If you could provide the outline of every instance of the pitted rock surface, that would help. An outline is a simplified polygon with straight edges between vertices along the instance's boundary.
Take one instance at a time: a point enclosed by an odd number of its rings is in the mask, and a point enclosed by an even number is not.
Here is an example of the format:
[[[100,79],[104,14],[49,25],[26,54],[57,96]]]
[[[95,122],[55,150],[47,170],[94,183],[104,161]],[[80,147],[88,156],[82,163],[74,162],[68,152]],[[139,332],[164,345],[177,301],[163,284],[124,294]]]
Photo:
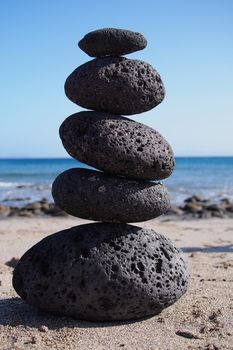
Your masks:
[[[17,293],[30,304],[55,314],[69,316],[79,319],[98,321],[127,320],[151,316],[159,313],[163,309],[177,301],[187,290],[189,278],[189,271],[180,251],[176,249],[168,239],[152,230],[124,224],[110,224],[99,223],[77,226],[48,236],[38,243],[23,255],[13,273],[13,285]]]
[[[144,49],[147,45],[147,41],[143,35],[137,32],[130,31],[130,30],[110,28],[106,28],[102,29],[96,30],[85,35],[83,39],[80,40],[78,44],[79,48],[92,57],[114,56],[118,56],[131,53],[137,51]]]
[[[136,180],[115,176],[97,171],[80,168],[74,168],[66,171],[59,175],[55,180],[52,187],[52,193],[55,203],[62,209],[69,214],[80,218],[106,222],[123,222],[121,223],[146,221],[156,217],[167,211],[170,206],[170,200],[168,191],[164,185],[144,180]]]
[[[74,114],[67,118],[62,124],[60,128],[60,136],[64,146],[68,153],[76,159],[82,162],[104,171],[120,175],[136,178],[156,180],[160,180],[170,176],[174,168],[175,163],[173,153],[171,148],[167,141],[155,130],[145,125],[124,117],[98,112],[87,111]]]
[[[67,79],[65,83],[65,92],[67,97],[73,102],[84,108],[117,114],[130,115],[144,112],[149,110],[161,103],[164,97],[165,93],[164,87],[160,76],[154,68],[144,61],[128,59],[123,57],[107,57],[95,59],[84,64],[75,69]]]

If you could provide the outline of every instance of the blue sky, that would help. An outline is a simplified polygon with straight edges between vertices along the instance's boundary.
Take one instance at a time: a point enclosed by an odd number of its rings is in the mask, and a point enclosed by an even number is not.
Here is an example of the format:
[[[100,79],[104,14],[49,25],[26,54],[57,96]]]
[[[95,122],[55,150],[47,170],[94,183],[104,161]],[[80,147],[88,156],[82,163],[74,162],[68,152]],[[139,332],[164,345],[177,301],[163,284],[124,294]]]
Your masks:
[[[0,140],[0,157],[63,157],[67,155],[61,144],[58,134],[58,129],[63,120],[72,113],[82,110],[66,98],[63,88],[66,77],[79,65],[91,59],[77,47],[77,43],[87,32],[100,28],[108,27],[125,28],[141,32],[149,41],[146,49],[127,56],[127,57],[145,60],[160,72],[166,88],[166,96],[164,102],[151,111],[131,117],[136,120],[151,126],[163,134],[172,146],[177,156],[190,155],[233,155],[233,87],[233,1],[229,0],[145,0],[144,2],[136,0],[120,0],[116,1],[104,0],[66,0],[23,0],[0,1],[0,43],[1,47],[0,64],[1,69],[0,90],[1,99],[0,108],[1,135]]]

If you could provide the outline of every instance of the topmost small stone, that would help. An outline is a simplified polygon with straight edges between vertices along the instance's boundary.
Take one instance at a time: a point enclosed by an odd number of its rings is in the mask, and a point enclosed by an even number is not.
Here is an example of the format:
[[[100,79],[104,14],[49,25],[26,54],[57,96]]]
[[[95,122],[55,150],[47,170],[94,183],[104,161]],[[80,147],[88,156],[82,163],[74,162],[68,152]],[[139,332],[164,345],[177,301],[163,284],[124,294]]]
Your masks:
[[[143,35],[139,33],[128,30],[122,29],[108,28],[93,31],[85,35],[84,38],[79,41],[78,45],[80,49],[81,49],[90,56],[93,57],[118,56],[131,53],[137,51],[144,49],[147,45],[147,41]]]

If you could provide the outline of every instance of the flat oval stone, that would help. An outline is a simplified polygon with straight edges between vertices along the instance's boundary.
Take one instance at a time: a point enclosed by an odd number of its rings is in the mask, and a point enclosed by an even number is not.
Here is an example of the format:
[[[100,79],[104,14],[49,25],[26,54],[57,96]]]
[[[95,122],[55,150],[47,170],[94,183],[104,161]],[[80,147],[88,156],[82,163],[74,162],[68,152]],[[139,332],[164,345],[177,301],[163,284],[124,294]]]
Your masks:
[[[85,35],[83,39],[79,41],[78,46],[82,50],[90,56],[93,57],[114,56],[118,56],[131,53],[137,51],[144,49],[147,45],[147,41],[143,35],[137,32],[130,31],[130,30],[111,28],[105,28],[103,29],[95,30]]]
[[[69,214],[80,218],[106,222],[137,222],[149,220],[158,216],[167,211],[170,206],[170,200],[168,192],[165,186],[159,183],[154,183],[149,181],[137,180],[115,176],[101,172],[92,170],[78,168],[74,168],[66,171],[59,175],[55,180],[52,187],[52,193],[55,203],[63,210]]]
[[[180,251],[164,236],[152,230],[124,224],[112,224],[97,223],[73,227],[46,237],[26,252],[20,260],[13,273],[13,286],[19,296],[28,303],[46,311],[56,314],[91,321],[107,321],[136,319],[157,314],[167,307],[176,302],[187,290],[189,279],[189,270]]]
[[[128,59],[123,57],[107,57],[95,59],[84,64],[75,69],[67,79],[65,83],[65,92],[67,97],[73,102],[82,107],[93,110],[113,113],[118,114],[129,115],[141,113],[149,110],[161,103],[164,97],[165,93],[164,87],[160,76],[154,68],[144,61]]]
[[[124,117],[98,112],[86,111],[71,115],[62,124],[60,128],[60,136],[63,144],[68,153],[77,160],[104,171],[116,174],[135,178],[159,180],[169,177],[174,169],[175,162],[172,150],[167,141],[155,130],[145,125]]]

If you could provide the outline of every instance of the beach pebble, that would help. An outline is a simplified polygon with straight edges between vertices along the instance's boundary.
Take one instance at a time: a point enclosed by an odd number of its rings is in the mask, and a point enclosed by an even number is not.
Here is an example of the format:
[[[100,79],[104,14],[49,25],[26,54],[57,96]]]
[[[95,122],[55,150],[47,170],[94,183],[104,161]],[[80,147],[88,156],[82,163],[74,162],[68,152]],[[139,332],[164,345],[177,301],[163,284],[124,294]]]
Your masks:
[[[173,205],[173,207],[172,205],[166,213],[166,215],[177,216],[179,216],[180,217],[183,213],[182,209],[181,209],[177,206]]]
[[[67,97],[73,102],[82,107],[93,110],[113,113],[116,114],[130,115],[144,112],[149,110],[161,103],[164,98],[165,92],[163,84],[160,76],[152,66],[144,61],[129,59],[122,57],[107,57],[92,60],[76,68],[67,79],[65,83],[65,92]]]
[[[228,212],[231,213],[233,213],[233,203],[230,204],[225,207],[226,211],[226,214],[228,214]]]
[[[80,218],[106,222],[137,222],[149,220],[158,216],[167,211],[170,206],[170,200],[168,192],[165,186],[159,183],[120,177],[97,171],[80,168],[74,168],[61,173],[55,180],[52,187],[52,193],[55,203],[63,210],[69,214]]]
[[[5,265],[6,265],[12,268],[15,268],[19,260],[20,259],[16,257],[12,257],[10,260],[5,263]]]
[[[44,325],[42,325],[37,329],[41,332],[44,332],[45,333],[49,331],[48,327]]]
[[[57,216],[67,216],[67,213],[62,210],[56,205],[54,203],[50,203],[49,206],[49,208],[45,209],[44,208],[44,212],[46,215]]]
[[[128,30],[123,29],[109,28],[105,28],[103,29],[95,30],[85,35],[83,39],[80,40],[78,44],[79,48],[92,57],[117,56],[127,54],[144,49],[148,43],[142,34]]]
[[[192,196],[185,199],[184,202],[187,203],[208,203],[209,201],[209,199],[207,198],[201,197],[196,195],[192,195]]]
[[[29,203],[23,208],[26,210],[33,211],[42,209],[41,208],[41,202],[31,202],[33,203]]]
[[[124,117],[100,112],[84,111],[70,116],[63,122],[60,128],[60,135],[63,145],[69,154],[76,159],[82,162],[104,171],[120,175],[137,178],[159,180],[169,177],[173,171],[175,163],[173,153],[171,148],[167,141],[155,130],[145,125]]]
[[[197,204],[193,202],[188,202],[188,204],[187,202],[183,208],[183,210],[189,212],[193,213],[197,213],[202,211],[202,206]]]
[[[45,238],[30,249],[23,255],[13,273],[13,286],[16,291],[26,302],[51,313],[91,321],[106,321],[136,319],[157,314],[162,310],[177,301],[187,290],[189,279],[189,271],[180,251],[174,247],[170,240],[152,230],[124,224],[111,224],[97,223],[78,226],[56,233]]]
[[[19,209],[21,210],[17,210],[17,216],[24,217],[32,217],[34,216],[34,212],[30,210]]]
[[[176,335],[186,338],[191,339],[200,339],[200,337],[196,334],[188,330],[178,330],[177,332],[176,330]]]
[[[7,206],[0,204],[0,218],[3,217],[5,217],[9,215],[10,213],[10,208],[11,207]]]

